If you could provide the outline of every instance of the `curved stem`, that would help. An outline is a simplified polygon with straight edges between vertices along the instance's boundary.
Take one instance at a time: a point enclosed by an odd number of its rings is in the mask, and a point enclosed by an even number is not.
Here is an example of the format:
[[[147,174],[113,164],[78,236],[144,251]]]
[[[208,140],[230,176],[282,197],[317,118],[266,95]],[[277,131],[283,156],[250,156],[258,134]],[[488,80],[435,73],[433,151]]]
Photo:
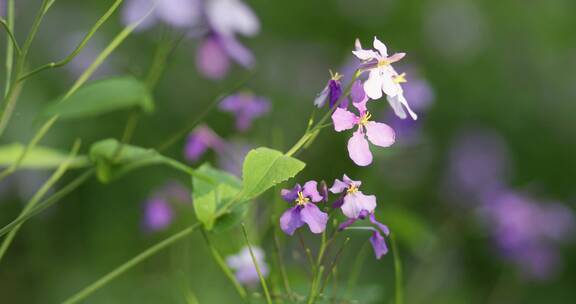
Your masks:
[[[76,140],[72,148],[71,152],[66,159],[62,162],[54,173],[50,177],[33,196],[21,212],[21,216],[26,215],[31,209],[35,207],[40,200],[65,173],[69,167],[77,153],[80,147],[80,141]],[[21,225],[22,224],[18,224],[11,229],[9,234],[5,237],[0,248],[0,262],[8,249],[12,241]]]
[[[116,10],[123,1],[124,0],[116,0],[108,10],[101,16],[82,40],[70,54],[63,59],[59,61],[55,62],[51,62],[34,69],[31,71],[21,76],[17,80],[18,82],[22,81],[30,77],[47,69],[56,68],[64,66],[74,59],[82,50],[92,37],[98,30],[109,18]]]
[[[265,278],[263,276],[258,263],[251,246],[246,229],[244,224],[242,224],[242,231],[252,259],[252,261],[255,267],[261,283],[266,299],[268,304],[272,304],[272,301],[268,288]]]
[[[390,237],[394,260],[395,280],[395,304],[403,304],[404,300],[403,299],[403,278],[402,265],[397,246],[395,235],[391,234]]]
[[[0,18],[0,24],[5,30],[8,36],[8,37],[12,44],[14,49],[17,53],[17,55],[20,55],[21,51],[17,41],[11,29],[11,27],[7,22],[7,21],[2,18]]]
[[[12,70],[14,61],[14,48],[13,44],[7,41],[6,46],[6,53],[5,68],[6,66],[5,84],[4,97],[6,98],[11,87],[12,74]],[[7,16],[6,23],[7,29],[12,33],[14,29],[14,19],[15,13],[14,4],[14,0],[7,0],[6,4]]]
[[[125,272],[141,262],[152,256],[163,249],[192,234],[197,229],[200,227],[200,223],[196,223],[186,228],[162,241],[152,246],[107,274],[64,301],[63,304],[68,304],[77,303],[84,299],[100,288],[104,286]]]

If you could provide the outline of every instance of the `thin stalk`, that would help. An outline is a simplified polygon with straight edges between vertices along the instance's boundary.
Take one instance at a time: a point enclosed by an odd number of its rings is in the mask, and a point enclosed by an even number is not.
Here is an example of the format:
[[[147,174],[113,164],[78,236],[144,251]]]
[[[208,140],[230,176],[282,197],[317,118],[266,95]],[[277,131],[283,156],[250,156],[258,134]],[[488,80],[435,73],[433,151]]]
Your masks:
[[[322,294],[326,286],[328,281],[330,280],[332,273],[332,271],[336,266],[340,259],[342,253],[346,246],[350,240],[351,239],[347,237],[335,256],[334,259],[329,267],[327,276],[324,280],[323,282],[319,293]]]
[[[95,169],[91,168],[86,171],[71,182],[46,199],[42,201],[37,204],[26,213],[22,214],[4,227],[0,229],[0,237],[10,232],[17,226],[22,225],[26,221],[37,214],[54,204],[84,183],[86,181],[95,174]]]
[[[285,290],[290,300],[294,300],[287,274],[284,264],[282,260],[279,241],[276,230],[275,228],[273,232],[274,244],[274,251],[277,261],[278,266]]]
[[[311,286],[309,295],[307,303],[310,304],[314,303],[317,295],[317,289],[319,281],[318,277],[319,278],[321,278],[324,272],[325,268],[322,264],[319,268],[318,273],[318,274],[314,279]]]
[[[135,29],[152,11],[151,9],[147,14],[137,21],[129,25],[122,30],[96,58],[92,63],[80,76],[59,102],[64,102],[82,86],[93,74],[97,69],[107,58]],[[45,122],[36,133],[19,156],[17,161],[0,173],[0,181],[7,176],[11,175],[12,173],[16,171],[27,154],[44,136],[59,119],[59,115],[54,115]],[[0,128],[0,136],[2,132]]]
[[[246,245],[247,245],[253,262],[259,277],[265,296],[268,304],[272,304],[272,300],[269,292],[265,278],[263,276],[258,263],[252,249],[248,236],[246,229],[244,224],[242,224],[242,229],[243,235],[245,239]]]
[[[365,241],[361,247],[352,267],[351,270],[348,280],[347,286],[346,295],[351,295],[352,291],[355,286],[362,266],[365,259],[364,258],[366,254],[366,250],[368,242],[369,241]]]
[[[403,276],[402,265],[396,240],[395,235],[391,233],[390,237],[392,250],[394,258],[395,282],[395,304],[404,304],[403,287]]]
[[[206,232],[203,228],[199,228],[211,253],[214,260],[228,279],[229,279],[242,299],[245,301],[247,300],[247,293],[244,288],[236,278],[218,251],[212,244]]]
[[[14,49],[12,44],[7,40],[6,47],[6,57],[5,61],[6,73],[4,97],[6,97],[8,94],[10,86],[11,88],[12,72],[14,60]],[[6,21],[7,29],[11,34],[14,30],[14,21],[15,17],[14,0],[7,0],[6,6],[7,12],[7,17]]]
[[[310,248],[308,248],[301,233],[297,230],[296,232],[298,236],[299,241],[303,250],[304,250],[306,256],[311,268],[312,278],[313,279],[314,279],[314,275],[317,271],[317,270]]]
[[[61,163],[55,171],[50,177],[40,188],[34,195],[26,205],[21,213],[21,217],[22,216],[29,212],[40,200],[54,185],[64,174],[67,170],[72,162],[78,151],[80,147],[80,140],[76,140],[74,143],[71,151],[67,158]],[[15,236],[21,226],[21,223],[12,228],[10,232],[4,239],[0,247],[0,261],[1,261],[6,252]]]
[[[87,297],[119,276],[153,255],[180,240],[192,234],[197,229],[200,227],[200,223],[196,223],[186,228],[162,241],[152,246],[107,274],[69,298],[63,301],[64,304],[68,304],[77,303],[83,300]]]
[[[7,21],[2,18],[0,18],[0,24],[5,30],[7,34],[9,39],[8,44],[12,43],[13,49],[16,50],[17,55],[20,55],[21,51],[17,41],[11,29],[11,27],[7,22]]]
[[[92,27],[82,40],[70,54],[60,61],[52,62],[46,64],[34,69],[31,71],[19,77],[17,81],[22,81],[30,77],[47,69],[56,68],[64,66],[74,59],[83,49],[93,36],[99,29],[110,17],[116,10],[123,1],[124,0],[116,0],[112,5],[97,21]]]

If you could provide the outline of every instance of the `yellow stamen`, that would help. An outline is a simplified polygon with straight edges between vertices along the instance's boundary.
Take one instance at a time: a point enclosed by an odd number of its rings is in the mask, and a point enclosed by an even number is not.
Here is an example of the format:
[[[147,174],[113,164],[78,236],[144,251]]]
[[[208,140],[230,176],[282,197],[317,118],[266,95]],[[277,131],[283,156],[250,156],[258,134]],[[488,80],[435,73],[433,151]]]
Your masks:
[[[352,184],[348,187],[347,192],[349,194],[354,193],[358,191],[358,189],[356,185],[354,184]]]
[[[341,79],[342,77],[343,79],[343,75],[338,73],[339,72],[333,73],[332,70],[329,70],[330,75],[332,80],[336,80],[337,81]]]
[[[364,125],[368,123],[371,117],[371,113],[367,112],[360,118],[359,124],[362,125]]]
[[[406,73],[402,73],[400,74],[395,76],[393,79],[394,82],[399,84],[400,83],[406,83],[407,81],[405,77],[406,75]]]
[[[296,202],[297,205],[303,205],[309,202],[310,201],[309,198],[305,197],[301,191],[300,191],[297,193],[298,197],[295,202]]]
[[[390,65],[392,63],[388,60],[386,59],[382,59],[378,61],[378,67],[382,67]]]

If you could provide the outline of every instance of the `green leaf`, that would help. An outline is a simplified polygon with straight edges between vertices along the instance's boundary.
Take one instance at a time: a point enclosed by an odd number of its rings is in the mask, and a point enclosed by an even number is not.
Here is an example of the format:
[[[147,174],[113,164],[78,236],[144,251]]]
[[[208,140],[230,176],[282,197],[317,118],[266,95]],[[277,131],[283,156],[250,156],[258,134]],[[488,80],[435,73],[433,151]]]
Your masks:
[[[61,98],[51,103],[45,110],[45,115],[60,115],[61,118],[81,118],[94,116],[118,110],[139,107],[146,112],[152,112],[154,108],[153,98],[145,84],[133,77],[125,76],[123,77],[117,77],[96,81],[86,85],[73,94],[68,98],[64,100]]]
[[[196,215],[199,221],[202,222],[207,230],[215,229],[216,217],[217,212],[222,208],[232,199],[236,197],[241,190],[241,183],[239,179],[232,175],[222,171],[213,168],[208,164],[204,164],[195,170],[192,178],[193,190],[193,204]],[[236,220],[245,214],[240,208],[235,208],[217,220],[221,224],[219,228],[222,229],[235,224]]]
[[[20,165],[21,168],[30,169],[48,169],[57,167],[68,157],[68,153],[45,147],[36,146],[30,150]],[[8,167],[16,162],[25,148],[25,146],[19,143],[9,144],[11,145],[0,146],[0,167]],[[85,167],[91,164],[87,156],[76,156],[71,162],[70,167],[73,168]]]
[[[305,167],[305,163],[297,159],[285,155],[279,151],[263,147],[250,151],[244,160],[243,169],[243,190],[244,198],[249,199],[254,198],[275,185],[293,177]]]
[[[166,163],[166,158],[153,149],[144,148],[127,144],[122,144],[115,139],[106,139],[95,143],[91,146],[90,153],[90,158],[96,165],[98,179],[104,183],[108,182],[113,178],[117,177],[132,169],[144,166],[158,164]]]

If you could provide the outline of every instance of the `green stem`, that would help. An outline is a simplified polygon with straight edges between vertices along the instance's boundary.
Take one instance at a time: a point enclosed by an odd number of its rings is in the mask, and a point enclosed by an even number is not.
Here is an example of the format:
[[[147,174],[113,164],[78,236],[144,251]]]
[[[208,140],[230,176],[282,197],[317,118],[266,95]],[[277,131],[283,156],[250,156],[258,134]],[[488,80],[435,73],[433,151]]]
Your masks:
[[[338,251],[328,271],[327,277],[324,280],[320,289],[320,294],[322,294],[327,284],[331,277],[332,273],[332,271],[336,266],[340,259],[342,253],[346,246],[350,240],[350,238],[345,238],[344,242]]]
[[[63,304],[68,304],[77,303],[81,301],[125,272],[163,249],[192,234],[195,230],[199,228],[201,224],[197,223],[190,226],[160,242],[150,247],[144,251],[107,274],[64,301]]]
[[[21,217],[22,216],[26,215],[31,209],[35,207],[40,200],[53,186],[64,174],[67,170],[69,166],[72,162],[78,151],[80,147],[80,141],[76,140],[69,155],[58,167],[55,171],[50,177],[40,188],[34,195],[26,205],[21,213]],[[16,234],[21,226],[20,223],[12,228],[10,232],[4,239],[0,248],[0,261],[1,261],[9,247]]]
[[[274,244],[274,251],[276,258],[278,266],[283,283],[285,290],[288,295],[289,299],[293,301],[293,294],[290,285],[285,267],[281,256],[280,247],[279,241],[276,229],[275,228],[273,232]]]
[[[350,274],[348,278],[346,293],[347,296],[351,294],[355,286],[361,269],[365,258],[368,241],[365,241],[358,252],[358,254],[350,271]]]
[[[135,29],[152,11],[148,11],[148,13],[140,19],[134,23],[129,25],[123,29],[95,59],[92,63],[80,76],[59,102],[64,102],[82,86],[93,74],[96,70],[107,58]],[[36,133],[31,141],[27,145],[18,158],[17,161],[0,173],[0,181],[7,176],[11,175],[12,173],[16,171],[27,154],[43,137],[48,132],[55,122],[59,119],[59,115],[54,115],[47,120]],[[0,136],[2,132],[2,129],[0,129]]]
[[[6,98],[10,89],[11,85],[12,75],[12,71],[14,60],[14,52],[13,44],[7,41],[6,46],[6,55],[5,66],[6,68],[4,97]],[[7,31],[12,33],[14,29],[14,18],[15,14],[14,5],[14,0],[7,0],[6,6],[7,12]]]
[[[4,227],[0,229],[0,237],[10,232],[17,226],[22,225],[26,221],[37,214],[56,203],[65,196],[77,188],[91,177],[92,177],[95,171],[93,168],[89,169],[58,191],[51,196],[41,202],[37,204],[27,212],[22,214],[15,219]]]
[[[18,56],[19,54],[20,56],[21,51],[17,41],[11,29],[11,27],[7,22],[7,21],[2,18],[0,18],[0,24],[5,30],[7,34],[9,39],[8,44],[12,43],[14,49],[16,50]]]
[[[242,224],[242,229],[243,235],[245,239],[246,245],[247,245],[253,262],[259,277],[265,296],[268,304],[272,304],[272,301],[268,288],[265,278],[263,276],[256,258],[253,252],[248,236],[246,229],[244,224]]]
[[[312,282],[312,283],[309,294],[307,303],[310,304],[314,303],[317,295],[317,289],[319,281],[318,277],[319,278],[321,278],[323,275],[325,268],[323,265],[321,265],[318,270],[318,274],[314,279]]]
[[[231,281],[241,298],[245,301],[247,300],[247,295],[246,291],[243,287],[238,281],[219,253],[217,249],[213,246],[206,232],[203,228],[200,228],[202,234],[211,253],[213,258],[228,279]]]
[[[112,5],[97,21],[92,27],[82,40],[70,54],[63,59],[59,61],[55,62],[51,62],[34,69],[31,71],[19,77],[17,81],[22,81],[30,77],[47,69],[56,68],[64,66],[74,59],[83,49],[92,37],[98,30],[109,18],[116,10],[123,1],[124,0],[116,0]]]
[[[391,234],[390,236],[391,244],[392,249],[394,258],[395,282],[395,304],[404,304],[403,295],[403,278],[402,265],[396,240],[395,235]]]

